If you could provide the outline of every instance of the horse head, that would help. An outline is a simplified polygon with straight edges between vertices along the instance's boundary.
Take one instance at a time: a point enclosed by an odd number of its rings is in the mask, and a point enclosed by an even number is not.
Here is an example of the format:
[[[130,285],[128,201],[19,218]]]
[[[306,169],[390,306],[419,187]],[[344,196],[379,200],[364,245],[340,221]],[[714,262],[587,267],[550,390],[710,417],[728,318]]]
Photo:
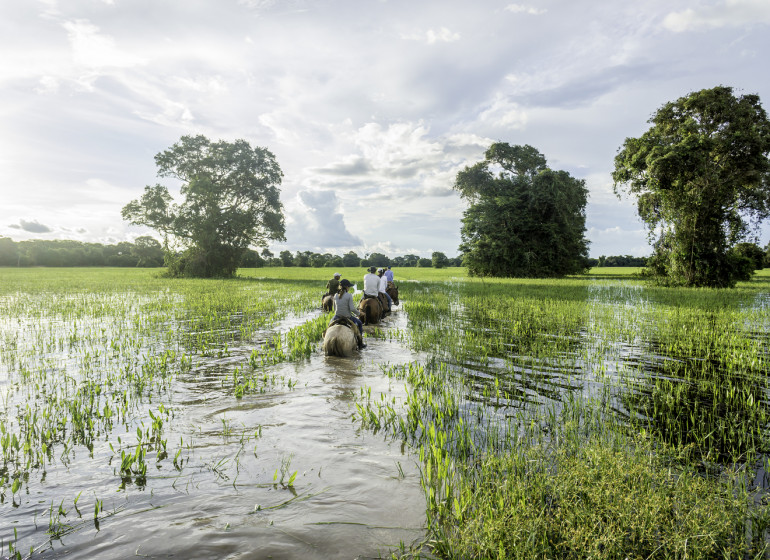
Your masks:
[[[398,287],[392,282],[388,282],[386,291],[393,301],[394,305],[399,305],[398,292]]]

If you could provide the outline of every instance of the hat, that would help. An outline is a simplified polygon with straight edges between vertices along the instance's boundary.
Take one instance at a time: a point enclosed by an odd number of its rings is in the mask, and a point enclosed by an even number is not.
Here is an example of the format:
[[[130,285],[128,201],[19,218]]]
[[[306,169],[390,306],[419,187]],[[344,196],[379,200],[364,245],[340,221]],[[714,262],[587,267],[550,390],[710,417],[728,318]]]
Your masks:
[[[342,279],[340,282],[340,286],[344,288],[347,288],[351,286],[351,285],[350,281],[346,279]]]
[[[377,273],[383,273],[384,271],[384,269],[383,268],[379,268],[378,270],[377,268]]]
[[[340,277],[341,275],[341,274],[336,272],[333,276],[336,278]]]

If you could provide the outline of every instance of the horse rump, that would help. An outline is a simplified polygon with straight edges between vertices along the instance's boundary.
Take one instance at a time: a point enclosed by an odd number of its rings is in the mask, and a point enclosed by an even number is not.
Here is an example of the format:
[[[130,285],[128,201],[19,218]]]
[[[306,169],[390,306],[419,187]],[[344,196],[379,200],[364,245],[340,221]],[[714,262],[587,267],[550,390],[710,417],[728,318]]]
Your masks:
[[[353,329],[345,325],[337,323],[327,328],[325,332],[322,347],[326,356],[339,356],[343,357],[352,356],[354,351],[358,345]]]

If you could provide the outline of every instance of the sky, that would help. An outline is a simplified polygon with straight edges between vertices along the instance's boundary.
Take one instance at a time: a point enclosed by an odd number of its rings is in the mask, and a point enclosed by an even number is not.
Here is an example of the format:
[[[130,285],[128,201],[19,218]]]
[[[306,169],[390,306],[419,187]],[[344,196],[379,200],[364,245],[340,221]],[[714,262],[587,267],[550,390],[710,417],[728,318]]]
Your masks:
[[[590,193],[585,218],[591,255],[649,255],[651,250],[633,198],[615,196],[611,176],[614,157],[625,138],[641,136],[649,127],[648,119],[658,108],[691,92],[724,84],[738,94],[757,94],[770,111],[770,0],[500,0],[0,0],[0,235],[16,239],[69,239],[105,243],[128,241],[154,232],[122,221],[121,208],[142,195],[145,185],[166,184],[176,196],[179,187],[157,177],[154,157],[186,135],[202,134],[213,140],[242,140],[271,150],[284,172],[281,195],[286,217],[286,242],[271,244],[271,250],[429,256],[435,251],[457,256],[464,202],[452,187],[458,171],[480,160],[491,143],[530,144],[546,157],[549,166],[585,180]],[[770,227],[763,225],[758,240],[763,247],[770,239]]]

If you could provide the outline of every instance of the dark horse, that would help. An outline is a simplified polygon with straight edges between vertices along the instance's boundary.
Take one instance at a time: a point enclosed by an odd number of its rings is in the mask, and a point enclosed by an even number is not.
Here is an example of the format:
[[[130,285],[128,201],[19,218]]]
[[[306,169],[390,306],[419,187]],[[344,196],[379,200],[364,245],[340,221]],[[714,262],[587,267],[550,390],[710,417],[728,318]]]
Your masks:
[[[333,300],[333,295],[325,295],[322,300],[322,307],[324,311],[332,311],[334,307]]]
[[[371,297],[362,299],[359,303],[358,308],[361,314],[365,315],[364,324],[375,324],[379,322],[383,314],[382,312],[383,308],[378,299],[378,298]]]
[[[386,291],[392,300],[394,305],[399,305],[398,292],[398,287],[392,282],[388,282]]]

